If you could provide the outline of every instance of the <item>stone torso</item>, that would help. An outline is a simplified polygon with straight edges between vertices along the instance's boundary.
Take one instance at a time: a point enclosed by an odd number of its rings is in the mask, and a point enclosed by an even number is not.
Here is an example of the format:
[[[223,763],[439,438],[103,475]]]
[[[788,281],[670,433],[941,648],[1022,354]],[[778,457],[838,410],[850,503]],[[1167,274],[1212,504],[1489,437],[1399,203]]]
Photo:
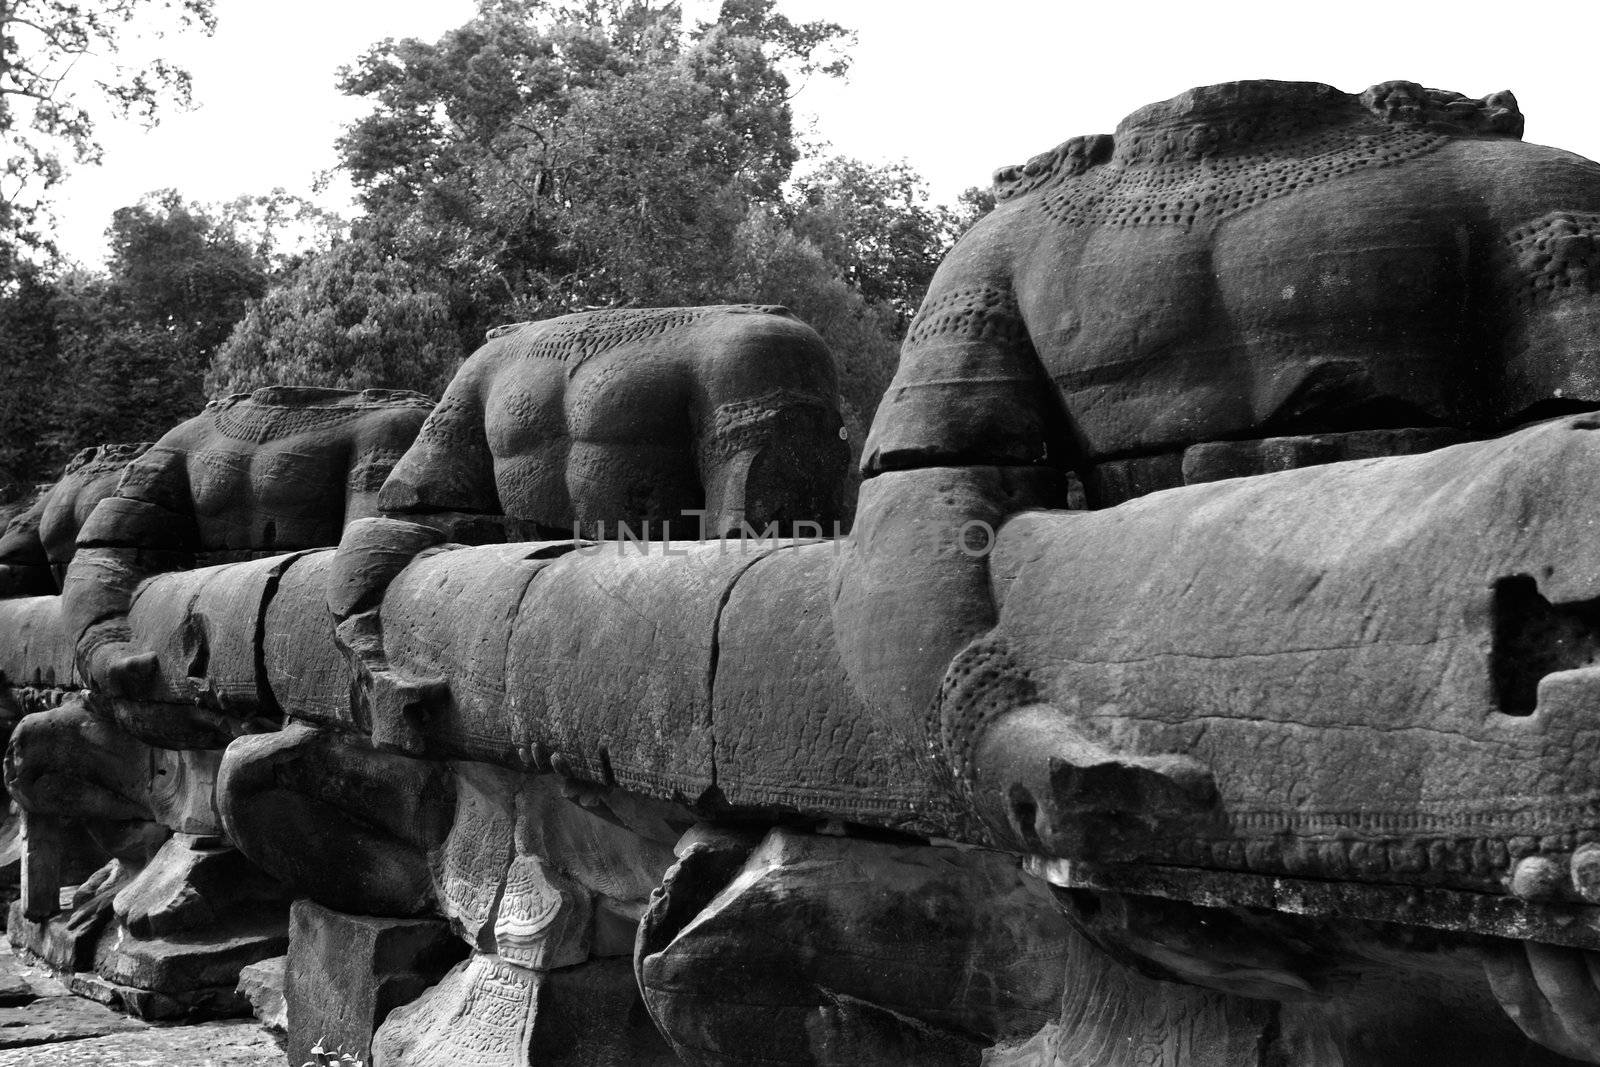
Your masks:
[[[506,351],[485,407],[485,428],[498,495],[511,516],[551,526],[635,516],[648,521],[669,520],[700,504],[700,481],[693,424],[695,360],[703,343],[703,317],[696,308],[622,313],[598,322],[589,316],[527,325],[506,337]],[[668,344],[655,339],[671,331],[679,334]]]
[[[357,393],[335,390],[270,387],[212,402],[204,413],[165,436],[130,476],[123,493],[171,503],[180,514],[186,504],[193,517],[197,549],[205,554],[272,553],[337,544],[343,526],[350,520],[375,513],[376,493],[433,406],[425,396],[401,391],[373,390]]]
[[[45,499],[39,520],[39,536],[51,565],[59,575],[71,561],[79,532],[100,501],[115,492],[125,469],[151,447],[149,441],[133,444],[108,444],[81,451],[69,464],[61,480]]]
[[[615,536],[619,521],[658,537],[667,522],[676,538],[700,536],[697,510],[763,519],[832,521],[844,459],[833,358],[818,335],[782,308],[738,305],[592,312],[501,328],[465,364],[383,493],[383,509],[390,514],[449,511],[506,516],[509,537],[570,536],[574,528],[595,536]]]
[[[1476,101],[1397,82],[1354,97],[1316,84],[1259,82],[1208,87],[1136,112],[1111,136],[1078,138],[996,178],[1000,206],[952,252],[911,329],[901,367],[874,435],[878,463],[896,467],[892,452],[952,456],[988,447],[1030,461],[1103,463],[1181,450],[1200,443],[1405,427],[1448,427],[1477,435],[1579,402],[1600,401],[1600,355],[1591,343],[1600,167],[1565,153],[1519,142],[1521,117],[1508,93]],[[952,420],[970,440],[935,439]],[[963,407],[988,407],[986,414],[948,413]]]

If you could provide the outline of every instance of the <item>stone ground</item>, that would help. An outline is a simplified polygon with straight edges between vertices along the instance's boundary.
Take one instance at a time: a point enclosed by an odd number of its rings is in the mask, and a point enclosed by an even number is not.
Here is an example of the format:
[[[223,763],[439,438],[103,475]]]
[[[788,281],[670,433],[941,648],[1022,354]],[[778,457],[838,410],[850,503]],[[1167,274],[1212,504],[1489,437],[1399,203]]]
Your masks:
[[[188,1025],[159,1025],[142,1022],[87,999],[72,995],[47,969],[23,964],[0,936],[0,1067],[284,1067],[287,1057],[275,1039],[253,1019],[215,1021]]]

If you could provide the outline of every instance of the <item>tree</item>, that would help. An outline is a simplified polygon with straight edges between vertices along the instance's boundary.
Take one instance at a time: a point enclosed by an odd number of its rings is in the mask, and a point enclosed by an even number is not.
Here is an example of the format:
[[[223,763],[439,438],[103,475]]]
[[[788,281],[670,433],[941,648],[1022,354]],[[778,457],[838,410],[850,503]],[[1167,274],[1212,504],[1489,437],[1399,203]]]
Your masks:
[[[267,263],[260,253],[237,236],[231,225],[200,204],[186,203],[174,189],[149,194],[137,204],[115,210],[109,231],[109,273],[116,296],[131,320],[164,329],[181,339],[182,361],[191,369],[202,373],[213,353],[243,315],[248,301],[266,292]]]
[[[57,281],[54,303],[59,386],[35,398],[44,401],[49,428],[43,436],[50,450],[50,468],[57,468],[76,450],[100,443],[154,440],[171,427],[197,413],[203,404],[201,372],[188,352],[184,333],[157,322],[142,321],[131,314],[115,279],[82,271],[69,271]]]
[[[36,482],[49,477],[49,465],[55,454],[44,439],[50,430],[48,398],[60,389],[61,381],[56,323],[56,287],[37,267],[20,265],[11,285],[0,288],[0,486]]]
[[[832,263],[836,264],[844,280],[869,301],[891,307],[902,325],[910,320],[938,264],[964,222],[959,212],[931,203],[921,177],[905,162],[875,165],[845,156],[827,159],[796,183],[792,198],[793,227],[797,233],[812,241]]]
[[[343,75],[343,91],[373,100],[374,112],[353,124],[339,148],[370,216],[380,219],[407,260],[467,279],[483,303],[539,315],[595,305],[684,303],[714,299],[728,279],[727,249],[751,202],[775,202],[796,159],[787,71],[842,74],[844,60],[828,56],[846,32],[830,23],[793,24],[774,13],[774,0],[728,0],[717,20],[686,29],[676,7],[631,0],[566,4],[548,0],[481,0],[476,18],[435,43],[382,41]]]
[[[465,353],[447,302],[430,280],[394,256],[384,254],[373,240],[353,239],[303,263],[282,284],[253,305],[214,359],[204,386],[211,396],[246,391],[268,384],[309,385],[356,389],[371,387],[412,388],[438,397]]]
[[[199,410],[204,403],[203,378],[217,347],[243,315],[250,301],[266,292],[269,264],[220,211],[185,201],[169,189],[115,212],[108,233],[111,251],[106,272],[69,270],[52,277],[25,263],[10,286],[0,288],[0,374],[4,387],[0,403],[0,475],[25,482],[49,477],[75,450],[102,442],[152,439]]]
[[[212,0],[0,0],[0,137],[9,152],[0,171],[0,281],[12,277],[25,249],[44,250],[51,246],[45,230],[50,192],[67,174],[63,153],[74,163],[99,162],[101,149],[94,136],[101,109],[153,125],[163,104],[188,105],[191,79],[186,71],[159,57],[124,67],[114,59],[129,36],[163,36],[160,28],[150,29],[152,16],[166,15],[181,28],[198,25],[208,35],[216,28]]]

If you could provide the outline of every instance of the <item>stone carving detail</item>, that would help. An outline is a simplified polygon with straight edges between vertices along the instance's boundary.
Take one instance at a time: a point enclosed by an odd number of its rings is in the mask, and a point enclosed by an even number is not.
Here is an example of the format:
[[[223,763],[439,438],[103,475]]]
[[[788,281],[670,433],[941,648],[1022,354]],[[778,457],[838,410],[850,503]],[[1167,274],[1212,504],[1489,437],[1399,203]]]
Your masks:
[[[1507,238],[1518,270],[1526,279],[1525,303],[1533,305],[1556,300],[1569,295],[1588,295],[1600,290],[1600,213],[1554,212],[1514,229]]]
[[[282,715],[265,676],[259,629],[267,600],[297,558],[284,550],[334,544],[344,521],[374,508],[381,459],[398,459],[432,405],[421,395],[377,389],[362,393],[273,387],[216,402],[151,446],[125,447],[80,457],[61,484],[126,469],[84,518],[64,584],[59,628],[88,692],[20,723],[6,753],[6,778],[39,842],[24,867],[24,911],[12,929],[13,940],[35,952],[47,945],[60,925],[84,929],[92,964],[109,981],[128,987],[128,1002],[234,1011],[238,968],[283,951],[286,908],[282,883],[252,865],[227,843],[216,809],[215,782],[222,749],[238,733],[272,728]],[[80,821],[113,859],[93,880],[97,890],[74,899],[75,916],[53,919],[63,870],[52,846],[62,819]],[[307,620],[304,636],[330,642],[326,621]],[[264,556],[230,571],[194,566]],[[93,957],[93,939],[102,933],[108,948]],[[170,936],[184,941],[181,953],[162,944]]]
[[[122,980],[176,973],[139,934],[197,933],[277,878],[301,896],[289,951],[319,981],[352,972],[353,1035],[383,1064],[587,1062],[1344,1064],[1600,1061],[1600,943],[1586,910],[1600,904],[1600,810],[1592,713],[1600,678],[1592,473],[1600,459],[1600,304],[1587,274],[1600,171],[1520,141],[1516,103],[1388,82],[1356,97],[1322,85],[1260,82],[1198,88],[1002,175],[1000,202],[939,269],[874,424],[854,530],[840,541],[593,543],[564,534],[711,513],[711,532],[774,521],[798,533],[832,517],[842,452],[832,356],[783,309],[753,306],[588,313],[491,332],[409,446],[382,432],[322,450],[278,449],[278,433],[343,435],[367,401],[272,393],[221,405],[144,456],[86,526],[68,580],[69,629],[93,697],[25,720],[8,750],[8,777],[30,808],[30,864],[18,924],[43,952],[99,959]],[[66,814],[120,822],[116,864],[88,883],[74,922],[28,928],[56,899],[48,845]],[[429,967],[396,966],[377,946],[414,938],[428,946]],[[290,976],[290,1039],[319,1014]],[[354,972],[338,967],[339,930],[360,941]],[[414,433],[422,405],[390,397]]]

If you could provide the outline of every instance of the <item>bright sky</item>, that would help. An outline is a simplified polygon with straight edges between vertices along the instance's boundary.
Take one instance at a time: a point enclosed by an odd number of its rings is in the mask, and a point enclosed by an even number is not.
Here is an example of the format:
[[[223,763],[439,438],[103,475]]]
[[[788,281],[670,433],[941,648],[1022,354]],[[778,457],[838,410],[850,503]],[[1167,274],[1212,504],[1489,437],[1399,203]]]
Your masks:
[[[1350,92],[1384,80],[1404,79],[1475,95],[1512,88],[1528,118],[1526,138],[1600,158],[1592,64],[1584,59],[1600,25],[1600,5],[1506,7],[1504,3],[1337,5],[1281,0],[1071,2],[1049,0],[780,0],[780,8],[797,20],[827,18],[859,31],[848,84],[813,83],[802,90],[795,105],[835,150],[875,162],[905,158],[928,179],[935,200],[951,201],[965,187],[985,184],[995,167],[1020,162],[1075,134],[1109,132],[1128,111],[1197,85],[1256,77],[1324,81]],[[471,16],[472,0],[217,0],[218,33],[169,38],[160,48],[194,73],[195,111],[169,114],[157,129],[105,125],[105,165],[80,169],[62,188],[57,203],[62,247],[84,263],[98,264],[111,212],[151,190],[172,186],[192,200],[219,201],[280,186],[304,195],[318,172],[335,163],[333,140],[363,106],[334,91],[335,70],[377,39],[410,36],[432,39]],[[335,187],[323,201],[347,212],[348,189]],[[689,0],[690,13],[707,10],[714,0]]]

